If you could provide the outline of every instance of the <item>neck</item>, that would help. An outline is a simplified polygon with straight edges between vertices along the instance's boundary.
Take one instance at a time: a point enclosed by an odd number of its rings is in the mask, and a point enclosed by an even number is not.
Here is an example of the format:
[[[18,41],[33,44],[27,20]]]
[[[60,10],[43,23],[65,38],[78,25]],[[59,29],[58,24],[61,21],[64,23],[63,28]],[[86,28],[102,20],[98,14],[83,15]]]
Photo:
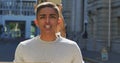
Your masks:
[[[56,35],[54,34],[41,34],[40,37],[42,40],[50,42],[51,41],[57,40],[56,39]]]

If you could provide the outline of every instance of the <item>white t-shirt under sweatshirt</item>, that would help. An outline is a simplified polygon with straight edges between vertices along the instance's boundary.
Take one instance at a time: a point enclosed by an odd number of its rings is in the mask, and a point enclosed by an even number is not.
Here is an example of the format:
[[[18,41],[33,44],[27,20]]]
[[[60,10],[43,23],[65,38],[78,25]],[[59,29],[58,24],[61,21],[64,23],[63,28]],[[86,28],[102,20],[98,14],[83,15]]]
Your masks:
[[[69,40],[65,38],[60,37],[55,40],[56,41],[48,42],[41,40],[39,36],[38,36],[36,37],[35,37],[31,39],[21,42],[18,46],[16,50],[15,55],[14,63],[84,63],[80,49],[76,43],[76,42]]]

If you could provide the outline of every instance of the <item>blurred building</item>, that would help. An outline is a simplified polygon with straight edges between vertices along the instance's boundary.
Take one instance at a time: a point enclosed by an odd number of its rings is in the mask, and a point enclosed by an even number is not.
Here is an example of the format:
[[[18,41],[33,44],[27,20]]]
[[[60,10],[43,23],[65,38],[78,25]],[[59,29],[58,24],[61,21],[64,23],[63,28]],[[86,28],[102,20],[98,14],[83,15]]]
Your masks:
[[[119,13],[120,7],[120,1],[118,0],[88,0],[88,14],[89,18],[88,23],[88,29],[89,41],[91,42],[88,42],[89,46],[86,46],[89,48],[87,49],[99,51],[104,47],[108,48],[108,50],[119,52],[120,52],[120,11]]]
[[[68,0],[70,1],[66,0],[62,0],[63,8],[63,15],[65,20],[67,32],[67,38],[69,38],[78,42],[79,42],[79,40],[81,37],[81,35],[83,31],[83,28],[84,24],[83,26],[84,22],[84,17],[83,13],[84,15],[83,10],[84,12],[83,6],[83,2],[85,1],[81,0]]]
[[[33,29],[36,28],[33,22],[35,18],[34,7],[35,2],[36,4],[36,0],[0,0],[0,24],[4,26],[5,28],[6,26],[6,30],[3,34],[2,37],[9,37],[7,38],[11,37],[9,38],[14,37],[12,38],[17,37],[30,38],[31,34],[31,28],[34,27]],[[17,31],[20,32],[17,34],[20,34],[21,35],[17,36],[16,37],[17,33],[16,30]],[[19,31],[18,30],[19,28]]]

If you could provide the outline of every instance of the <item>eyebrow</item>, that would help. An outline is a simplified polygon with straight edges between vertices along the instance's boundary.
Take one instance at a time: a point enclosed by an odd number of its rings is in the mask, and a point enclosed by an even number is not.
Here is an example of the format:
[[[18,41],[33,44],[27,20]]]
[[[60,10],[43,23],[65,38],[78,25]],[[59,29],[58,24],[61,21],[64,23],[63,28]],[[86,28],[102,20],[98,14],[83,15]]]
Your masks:
[[[57,14],[50,14],[50,16],[57,16]],[[40,16],[45,16],[45,14],[40,14]]]
[[[57,16],[57,14],[49,14],[52,16]]]
[[[45,14],[41,14],[38,16],[45,16]]]

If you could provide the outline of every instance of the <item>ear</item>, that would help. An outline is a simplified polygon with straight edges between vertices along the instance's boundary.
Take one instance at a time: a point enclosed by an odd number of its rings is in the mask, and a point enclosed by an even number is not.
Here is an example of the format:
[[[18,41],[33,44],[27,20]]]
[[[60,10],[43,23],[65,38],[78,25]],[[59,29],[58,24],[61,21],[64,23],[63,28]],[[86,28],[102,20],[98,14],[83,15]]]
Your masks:
[[[34,21],[34,22],[36,26],[38,26],[38,22],[36,18]]]
[[[62,20],[60,17],[58,20],[58,24],[60,24]]]

